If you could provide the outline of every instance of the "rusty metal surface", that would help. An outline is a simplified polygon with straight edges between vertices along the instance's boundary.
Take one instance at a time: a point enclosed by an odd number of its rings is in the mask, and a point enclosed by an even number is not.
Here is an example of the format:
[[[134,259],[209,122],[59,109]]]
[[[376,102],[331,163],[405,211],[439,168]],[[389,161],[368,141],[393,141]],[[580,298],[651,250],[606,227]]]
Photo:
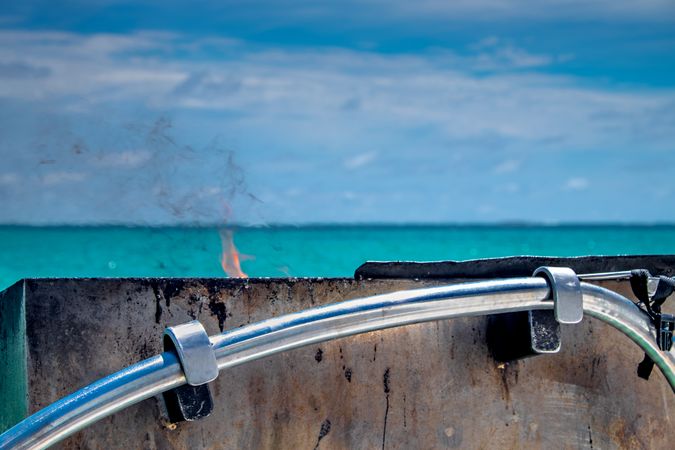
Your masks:
[[[620,333],[588,317],[579,325],[563,326],[562,352],[503,365],[491,359],[485,344],[487,318],[474,318],[416,325],[361,335],[281,354],[225,371],[211,385],[215,401],[214,413],[203,421],[167,426],[159,399],[152,399],[109,417],[62,443],[61,449],[197,448],[669,448],[668,437],[675,415],[675,397],[659,372],[646,382],[634,374],[643,354]],[[270,317],[336,301],[401,289],[434,285],[439,281],[321,279],[183,280],[30,280],[26,281],[28,365],[31,411],[38,409],[88,383],[161,350],[163,328],[197,318],[211,334]],[[604,283],[608,287],[626,291],[628,284]]]

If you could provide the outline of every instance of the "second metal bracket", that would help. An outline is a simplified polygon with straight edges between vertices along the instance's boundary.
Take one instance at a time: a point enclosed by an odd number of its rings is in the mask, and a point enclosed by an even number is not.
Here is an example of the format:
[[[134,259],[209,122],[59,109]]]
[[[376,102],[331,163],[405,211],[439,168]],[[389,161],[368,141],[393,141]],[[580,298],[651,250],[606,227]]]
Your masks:
[[[550,287],[554,310],[536,310],[498,315],[491,318],[488,330],[488,344],[495,359],[502,361],[510,361],[548,353],[557,353],[561,347],[561,323],[570,324],[577,323],[583,318],[583,299],[579,280],[573,269],[562,267],[541,267],[535,270],[534,275],[544,277]]]
[[[189,385],[196,386],[205,384],[216,379],[219,373],[215,355],[209,337],[201,323],[196,320],[187,323],[167,328],[164,333],[164,343],[165,351],[169,351],[174,350],[177,354]]]
[[[216,358],[207,333],[199,321],[194,321],[168,328],[164,332],[164,345],[165,351],[176,352],[188,384],[168,391],[163,394],[170,422],[193,421],[209,416],[213,409],[213,400],[207,383],[216,379],[219,373]]]

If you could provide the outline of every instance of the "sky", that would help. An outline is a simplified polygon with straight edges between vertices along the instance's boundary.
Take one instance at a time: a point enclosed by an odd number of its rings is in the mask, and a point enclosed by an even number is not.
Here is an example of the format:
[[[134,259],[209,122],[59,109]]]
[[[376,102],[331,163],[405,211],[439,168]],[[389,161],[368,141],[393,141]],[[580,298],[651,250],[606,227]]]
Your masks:
[[[286,1],[98,1],[5,1],[0,8],[0,224],[126,224],[149,225],[234,223],[259,225],[320,223],[675,222],[675,1],[669,0],[626,1],[441,0],[376,0],[332,2]]]

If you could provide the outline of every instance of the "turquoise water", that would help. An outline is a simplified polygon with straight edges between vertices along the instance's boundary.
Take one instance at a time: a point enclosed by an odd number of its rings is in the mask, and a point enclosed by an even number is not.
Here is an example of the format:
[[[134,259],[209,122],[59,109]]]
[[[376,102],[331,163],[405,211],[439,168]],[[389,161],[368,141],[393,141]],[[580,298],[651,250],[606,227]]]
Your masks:
[[[675,253],[675,226],[318,226],[300,227],[237,228],[234,232],[234,242],[243,255],[242,268],[249,276],[352,276],[356,268],[365,260],[457,260],[526,254],[535,255],[560,256]],[[217,228],[41,227],[0,226],[0,290],[24,277],[224,276],[219,261],[221,245]]]

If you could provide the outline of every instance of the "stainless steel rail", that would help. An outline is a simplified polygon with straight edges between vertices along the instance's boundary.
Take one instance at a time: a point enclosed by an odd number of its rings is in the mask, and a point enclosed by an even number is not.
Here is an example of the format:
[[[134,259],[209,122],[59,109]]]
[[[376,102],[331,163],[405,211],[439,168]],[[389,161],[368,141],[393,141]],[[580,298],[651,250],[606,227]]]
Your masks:
[[[210,337],[220,370],[302,346],[365,332],[416,323],[460,317],[474,316],[540,309],[553,309],[551,290],[545,278],[533,277],[465,283],[447,286],[404,291],[341,302],[267,320]],[[58,401],[24,420],[0,436],[0,448],[37,449],[45,448],[106,416],[148,398],[187,383],[176,356],[170,353],[164,353],[138,363],[94,383]],[[627,335],[652,358],[675,391],[675,357],[672,352],[661,352],[656,344],[654,327],[647,316],[629,300],[609,290],[589,284],[581,283],[584,313],[611,325]]]

